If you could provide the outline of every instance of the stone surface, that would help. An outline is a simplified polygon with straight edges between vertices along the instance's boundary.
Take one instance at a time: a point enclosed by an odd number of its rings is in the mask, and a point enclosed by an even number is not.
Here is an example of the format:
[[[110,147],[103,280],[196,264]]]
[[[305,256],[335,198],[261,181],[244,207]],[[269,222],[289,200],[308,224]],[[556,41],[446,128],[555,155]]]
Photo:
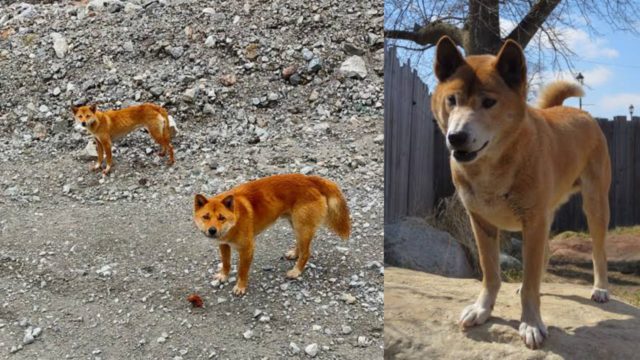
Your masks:
[[[521,306],[519,296],[515,294],[519,284],[503,283],[492,316],[485,324],[463,331],[456,324],[463,308],[473,302],[480,291],[481,283],[473,279],[456,279],[397,268],[387,268],[385,276],[385,358],[412,359],[549,359],[635,359],[640,351],[640,309],[613,298],[608,304],[596,304],[589,299],[591,290],[589,286],[543,283],[541,301],[542,315],[550,334],[542,348],[534,351],[526,348],[518,333]]]
[[[355,55],[346,59],[341,65],[339,70],[344,76],[353,78],[364,79],[367,75],[366,63],[362,57]]]
[[[384,259],[386,264],[416,270],[456,277],[473,277],[473,270],[469,263],[463,247],[447,233],[433,228],[420,219],[414,218],[409,218],[395,224],[385,225]]]
[[[57,57],[63,59],[66,54],[68,50],[68,46],[67,42],[65,38],[62,34],[58,33],[53,33],[52,32],[51,37],[53,41],[53,46],[55,53]]]

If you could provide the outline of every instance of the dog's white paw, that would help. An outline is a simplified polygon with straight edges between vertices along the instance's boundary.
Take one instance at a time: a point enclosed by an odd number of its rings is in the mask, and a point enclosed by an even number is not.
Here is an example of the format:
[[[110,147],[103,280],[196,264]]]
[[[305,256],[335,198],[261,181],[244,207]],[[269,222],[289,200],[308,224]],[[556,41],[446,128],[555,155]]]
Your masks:
[[[286,277],[290,279],[298,279],[302,272],[296,267],[294,267],[287,272]]]
[[[597,288],[593,288],[592,292],[591,299],[599,303],[603,303],[608,302],[610,298],[608,290],[604,289]]]
[[[537,323],[533,322],[529,323],[525,322],[522,322],[519,327],[519,333],[524,342],[527,347],[531,349],[535,349],[539,348],[542,344],[545,338],[548,337],[548,332],[546,326],[541,322]]]
[[[297,256],[297,252],[295,249],[291,249],[286,252],[284,256],[285,256],[285,258],[289,260],[293,260],[297,259],[298,255]]]
[[[477,325],[483,324],[490,317],[492,309],[483,307],[476,303],[467,306],[462,312],[459,322],[460,325],[464,327],[471,327]]]
[[[228,279],[228,275],[221,272],[217,272],[213,277],[214,281],[219,281],[217,282],[223,283],[227,281]]]
[[[246,292],[246,286],[240,286],[237,284],[236,284],[233,289],[232,291],[235,296],[243,296]]]

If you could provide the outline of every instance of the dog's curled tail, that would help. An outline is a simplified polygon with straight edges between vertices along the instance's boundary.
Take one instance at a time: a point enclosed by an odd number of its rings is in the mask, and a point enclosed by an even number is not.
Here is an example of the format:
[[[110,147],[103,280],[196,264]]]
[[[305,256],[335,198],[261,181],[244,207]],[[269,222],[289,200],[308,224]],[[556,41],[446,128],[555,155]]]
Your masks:
[[[351,231],[351,222],[350,215],[347,203],[342,192],[337,184],[324,178],[317,176],[310,176],[315,183],[319,186],[322,193],[327,198],[328,212],[326,222],[329,228],[345,241],[349,238]]]
[[[579,84],[567,81],[555,81],[544,88],[541,93],[538,103],[538,107],[544,109],[556,106],[561,106],[566,98],[573,97],[580,97],[584,96],[584,92],[582,88]]]

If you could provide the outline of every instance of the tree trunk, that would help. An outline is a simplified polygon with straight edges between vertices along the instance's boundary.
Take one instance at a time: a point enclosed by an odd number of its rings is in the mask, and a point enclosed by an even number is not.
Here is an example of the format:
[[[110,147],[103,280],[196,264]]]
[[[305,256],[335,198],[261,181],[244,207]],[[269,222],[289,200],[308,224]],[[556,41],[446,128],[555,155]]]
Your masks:
[[[469,15],[467,19],[465,37],[463,40],[463,45],[466,55],[495,54],[499,49],[502,43],[500,35],[499,10],[499,0],[469,0]]]

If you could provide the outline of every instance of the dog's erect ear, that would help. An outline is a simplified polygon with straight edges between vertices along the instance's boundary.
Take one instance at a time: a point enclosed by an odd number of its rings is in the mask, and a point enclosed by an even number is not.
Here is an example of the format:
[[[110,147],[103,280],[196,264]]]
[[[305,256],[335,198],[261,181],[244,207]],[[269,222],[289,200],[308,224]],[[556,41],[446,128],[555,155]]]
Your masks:
[[[92,113],[95,113],[97,109],[97,105],[95,104],[91,104],[89,107]]]
[[[447,36],[443,36],[438,42],[436,46],[436,52],[434,70],[436,76],[440,82],[447,80],[457,69],[465,63],[464,58],[456,46],[452,39]]]
[[[497,56],[496,68],[498,72],[509,87],[517,91],[521,91],[526,82],[526,61],[521,46],[516,42],[509,39],[503,45]]]
[[[76,114],[79,109],[79,107],[77,106],[72,106],[72,111],[74,115]]]
[[[206,205],[208,201],[205,196],[204,196],[200,194],[196,194],[194,200],[194,210],[196,211],[200,209],[205,205]]]
[[[229,210],[233,210],[234,200],[233,195],[227,195],[222,201],[223,205],[229,209]]]

